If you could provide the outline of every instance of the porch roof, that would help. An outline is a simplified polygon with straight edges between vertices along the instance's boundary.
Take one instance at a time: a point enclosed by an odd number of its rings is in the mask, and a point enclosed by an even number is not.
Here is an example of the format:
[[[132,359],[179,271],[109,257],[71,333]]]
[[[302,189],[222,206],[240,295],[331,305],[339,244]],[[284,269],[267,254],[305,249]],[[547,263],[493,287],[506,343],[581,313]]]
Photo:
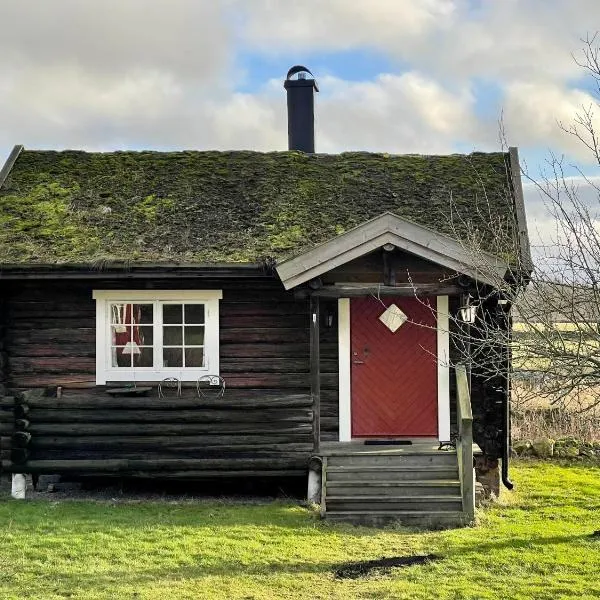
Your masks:
[[[385,213],[362,224],[347,232],[277,265],[277,271],[286,289],[291,289],[368,253],[389,244],[420,257],[453,270],[458,273],[463,273],[483,282],[493,285],[508,272],[509,265],[499,257],[484,251],[475,251],[455,239],[426,227],[410,221],[390,212]]]

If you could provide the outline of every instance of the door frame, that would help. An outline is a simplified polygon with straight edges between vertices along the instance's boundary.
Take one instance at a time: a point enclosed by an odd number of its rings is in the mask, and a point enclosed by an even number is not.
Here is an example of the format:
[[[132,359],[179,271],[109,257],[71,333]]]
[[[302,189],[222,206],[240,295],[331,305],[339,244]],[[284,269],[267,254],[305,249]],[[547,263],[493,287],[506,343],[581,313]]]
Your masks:
[[[437,326],[437,375],[438,437],[439,441],[450,441],[450,394],[449,390],[450,376],[449,353],[450,338],[449,331],[449,303],[447,295],[436,296]],[[351,298],[338,298],[338,345],[339,367],[339,441],[352,441],[351,424],[351,343],[350,318],[350,306]]]

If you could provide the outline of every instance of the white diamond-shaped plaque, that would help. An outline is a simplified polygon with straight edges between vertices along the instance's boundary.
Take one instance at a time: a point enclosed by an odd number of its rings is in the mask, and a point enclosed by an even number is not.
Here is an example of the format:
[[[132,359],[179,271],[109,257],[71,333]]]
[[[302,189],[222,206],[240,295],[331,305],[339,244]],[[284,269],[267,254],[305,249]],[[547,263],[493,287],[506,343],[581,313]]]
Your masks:
[[[395,333],[408,319],[407,315],[395,304],[391,304],[380,316],[379,319],[391,332]]]

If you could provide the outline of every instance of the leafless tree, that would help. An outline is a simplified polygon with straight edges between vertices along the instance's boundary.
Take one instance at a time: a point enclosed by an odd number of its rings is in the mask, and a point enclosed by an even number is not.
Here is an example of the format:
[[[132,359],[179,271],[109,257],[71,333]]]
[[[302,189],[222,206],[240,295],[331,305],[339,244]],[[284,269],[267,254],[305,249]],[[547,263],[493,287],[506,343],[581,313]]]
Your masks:
[[[535,396],[547,395],[553,403],[571,404],[571,408],[590,410],[600,405],[600,184],[579,170],[576,178],[567,175],[564,158],[550,154],[544,173],[530,173],[525,167],[521,175],[538,192],[554,221],[554,230],[532,248],[534,267],[528,282],[522,278],[528,269],[521,263],[519,250],[511,232],[517,224],[500,220],[490,223],[495,232],[492,255],[509,257],[511,264],[508,276],[501,276],[494,261],[485,251],[476,231],[470,232],[466,241],[470,251],[477,259],[477,268],[493,285],[479,287],[475,322],[467,326],[456,319],[454,341],[463,360],[468,359],[486,377],[498,376],[498,367],[506,357],[506,347],[510,349],[515,380],[528,381]],[[564,133],[575,138],[589,153],[592,161],[600,167],[600,134],[597,117],[600,111],[600,38],[596,34],[583,40],[583,51],[574,58],[593,83],[595,102],[588,106],[582,106],[570,124],[556,123]],[[504,327],[502,317],[486,318],[486,310],[505,311]],[[477,210],[488,212],[484,193]],[[586,186],[586,194],[581,194],[582,186]],[[530,223],[530,230],[535,229],[535,223]],[[463,232],[466,224],[462,222],[460,228]]]

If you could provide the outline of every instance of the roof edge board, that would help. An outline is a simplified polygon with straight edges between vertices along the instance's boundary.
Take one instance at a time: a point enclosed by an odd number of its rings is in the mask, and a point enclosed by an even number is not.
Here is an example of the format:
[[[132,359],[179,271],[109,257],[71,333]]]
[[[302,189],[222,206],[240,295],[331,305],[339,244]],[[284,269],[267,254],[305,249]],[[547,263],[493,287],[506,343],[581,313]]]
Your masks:
[[[531,255],[530,245],[525,208],[521,171],[518,151],[518,147],[509,147],[509,159],[510,175],[514,192],[514,199],[516,216],[517,232],[519,239],[520,256],[524,269],[530,273],[533,269],[533,263]]]
[[[21,152],[23,151],[24,147],[23,145],[15,145],[9,155],[3,166],[0,170],[0,189],[1,189],[12,169]]]

